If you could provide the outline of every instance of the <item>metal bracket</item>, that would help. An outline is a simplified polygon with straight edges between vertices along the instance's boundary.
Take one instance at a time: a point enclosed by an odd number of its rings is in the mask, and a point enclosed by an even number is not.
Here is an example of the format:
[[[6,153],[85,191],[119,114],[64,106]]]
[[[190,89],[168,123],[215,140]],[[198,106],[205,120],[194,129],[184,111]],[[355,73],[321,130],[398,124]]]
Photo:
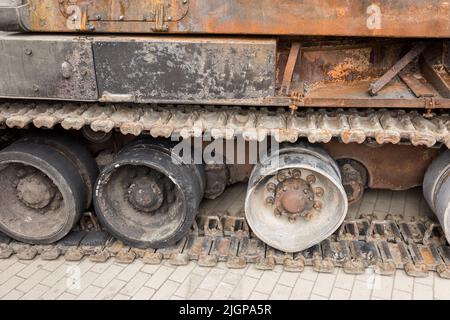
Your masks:
[[[291,84],[294,70],[300,55],[301,49],[301,43],[295,42],[293,42],[290,51],[287,63],[285,69],[282,82],[281,87],[279,91],[279,95],[289,95],[290,89]]]
[[[164,23],[165,19],[165,5],[162,3],[156,5],[155,16],[155,25],[156,26],[152,27],[152,31],[157,32],[167,32],[169,29],[168,25]]]
[[[419,42],[404,56],[394,64],[391,69],[390,69],[379,79],[373,83],[369,87],[369,95],[374,96],[382,89],[401,71],[416,58],[425,50],[426,44],[422,42]]]

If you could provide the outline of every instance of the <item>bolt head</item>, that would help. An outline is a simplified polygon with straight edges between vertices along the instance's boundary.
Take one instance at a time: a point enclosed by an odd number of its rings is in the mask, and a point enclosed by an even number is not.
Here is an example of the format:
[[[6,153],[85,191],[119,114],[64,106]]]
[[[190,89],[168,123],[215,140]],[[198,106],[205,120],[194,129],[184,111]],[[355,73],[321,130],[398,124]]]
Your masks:
[[[320,187],[316,187],[318,188],[315,188],[315,195],[318,197],[322,197],[324,194],[324,189]]]
[[[296,169],[292,171],[292,175],[294,179],[301,179],[301,171],[297,169]]]
[[[274,192],[276,189],[276,185],[273,183],[268,183],[266,187],[266,189],[270,192]]]
[[[315,201],[314,205],[314,209],[319,210],[323,209],[322,208],[322,203],[318,201]]]
[[[283,214],[282,213],[277,207],[274,211],[275,216],[279,217]]]
[[[316,178],[314,175],[308,175],[306,179],[309,184],[311,184],[315,183],[317,179]]]

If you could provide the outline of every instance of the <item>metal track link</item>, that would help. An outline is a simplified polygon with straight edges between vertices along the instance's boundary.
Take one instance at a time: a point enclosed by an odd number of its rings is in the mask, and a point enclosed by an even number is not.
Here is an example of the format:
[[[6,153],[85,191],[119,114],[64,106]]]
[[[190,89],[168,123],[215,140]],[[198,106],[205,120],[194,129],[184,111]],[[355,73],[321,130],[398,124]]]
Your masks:
[[[212,138],[231,138],[240,134],[247,140],[262,140],[269,134],[280,142],[294,142],[300,138],[306,138],[312,143],[327,143],[333,138],[339,138],[345,143],[362,143],[368,139],[373,139],[380,144],[406,141],[415,146],[422,145],[431,147],[440,142],[450,148],[450,116],[446,114],[428,118],[415,111],[408,112],[401,110],[367,110],[363,111],[347,110],[302,110],[292,114],[283,109],[272,111],[264,109],[212,106],[172,106],[138,105],[82,103],[24,103],[20,102],[8,103],[0,103],[0,123],[9,128],[25,128],[32,124],[38,128],[52,128],[58,124],[68,130],[72,129],[79,130],[87,125],[96,132],[109,132],[115,129],[122,133],[135,135],[148,134],[154,137],[169,137],[173,134],[178,134],[185,138],[210,134]]]
[[[329,273],[333,272],[335,268],[340,267],[348,274],[361,274],[371,267],[375,273],[385,275],[394,275],[397,269],[404,269],[408,275],[415,277],[426,277],[431,272],[436,272],[443,278],[450,278],[450,247],[446,241],[440,226],[430,221],[406,221],[399,217],[387,216],[385,220],[377,220],[371,217],[345,221],[336,233],[321,243],[301,252],[287,253],[276,250],[264,244],[252,234],[244,218],[219,214],[206,213],[199,216],[189,235],[171,247],[156,250],[148,249],[131,248],[102,231],[74,231],[55,245],[35,246],[16,242],[3,235],[0,236],[0,259],[7,259],[15,254],[20,260],[30,260],[39,256],[45,260],[53,260],[63,256],[66,261],[78,261],[84,258],[101,263],[113,258],[120,263],[128,264],[138,259],[147,264],[160,264],[164,260],[168,260],[171,265],[187,265],[191,261],[196,261],[198,265],[208,267],[216,266],[220,262],[225,262],[228,268],[245,268],[247,264],[255,264],[257,269],[271,270],[277,265],[283,266],[284,270],[292,272],[302,272],[305,266],[312,266],[315,271]]]

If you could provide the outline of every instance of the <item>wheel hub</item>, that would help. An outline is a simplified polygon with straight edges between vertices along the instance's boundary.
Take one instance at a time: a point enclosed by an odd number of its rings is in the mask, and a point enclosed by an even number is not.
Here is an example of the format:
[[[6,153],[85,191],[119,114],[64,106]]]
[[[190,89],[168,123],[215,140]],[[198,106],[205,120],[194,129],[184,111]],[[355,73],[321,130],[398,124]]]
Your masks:
[[[278,184],[276,182],[272,181],[266,184],[266,189],[269,194],[266,198],[266,204],[269,206],[273,206],[275,216],[287,216],[290,222],[295,222],[298,217],[303,217],[308,220],[311,218],[314,213],[320,211],[322,206],[318,198],[322,198],[324,195],[324,189],[320,187],[315,187],[314,185],[317,179],[314,175],[308,175],[306,179],[302,179],[301,171],[297,169],[291,171],[287,170],[281,170],[276,177]]]
[[[304,180],[300,179],[290,178],[278,184],[276,189],[275,202],[276,211],[286,215],[292,219],[298,216],[303,216],[313,208],[314,204],[314,195],[308,183]]]
[[[128,200],[133,207],[139,211],[147,213],[152,212],[160,208],[163,202],[164,198],[163,192],[161,187],[153,178],[148,176],[136,178],[129,188],[127,192],[128,196]]]
[[[33,173],[21,178],[17,185],[17,195],[20,200],[27,206],[31,208],[38,209],[42,209],[46,207],[50,204],[54,197],[56,193],[55,189],[52,185],[52,183],[48,177],[41,173]]]

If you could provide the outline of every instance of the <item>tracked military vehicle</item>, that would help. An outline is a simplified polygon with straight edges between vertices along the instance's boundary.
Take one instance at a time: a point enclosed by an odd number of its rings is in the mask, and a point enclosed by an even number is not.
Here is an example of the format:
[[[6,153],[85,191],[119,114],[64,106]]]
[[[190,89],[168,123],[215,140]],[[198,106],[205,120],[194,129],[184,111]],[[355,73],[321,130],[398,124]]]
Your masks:
[[[427,201],[438,217],[446,235],[450,240],[450,152],[450,3],[442,0],[359,1],[237,0],[0,0],[0,116],[2,149],[0,153],[0,230],[17,241],[44,245],[54,243],[65,237],[87,210],[93,211],[103,227],[113,236],[136,248],[162,248],[174,244],[188,234],[203,198],[216,198],[232,183],[248,181],[244,216],[253,234],[269,246],[287,253],[298,252],[316,245],[336,231],[344,221],[350,203],[358,201],[367,188],[404,190],[423,185]],[[218,141],[210,159],[190,162],[182,160],[186,154],[208,151]],[[251,143],[268,146],[255,163],[251,162]],[[201,142],[182,154],[175,152],[181,143],[197,140]],[[223,150],[236,150],[231,157]],[[223,142],[228,148],[217,148]]]

